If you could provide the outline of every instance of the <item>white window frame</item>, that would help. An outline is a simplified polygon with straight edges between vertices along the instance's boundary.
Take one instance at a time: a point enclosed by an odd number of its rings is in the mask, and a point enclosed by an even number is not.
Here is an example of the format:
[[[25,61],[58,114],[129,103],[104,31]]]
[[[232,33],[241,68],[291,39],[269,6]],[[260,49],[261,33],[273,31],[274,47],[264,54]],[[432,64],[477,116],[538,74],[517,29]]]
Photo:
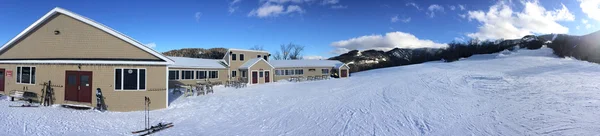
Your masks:
[[[207,72],[207,79],[218,79],[219,77],[219,71],[217,70],[210,70],[208,71]],[[214,72],[212,71],[216,72],[216,78],[213,78],[210,76],[210,72]]]
[[[168,70],[167,76],[168,80],[180,80],[181,78],[181,70]],[[169,78],[168,75],[169,77],[168,73],[169,75],[171,71],[177,71],[177,79],[169,79]]]
[[[114,68],[113,73],[113,88],[116,91],[145,91],[147,90],[148,80],[147,81],[148,75],[148,70],[145,68]],[[124,69],[137,69],[137,89],[135,90],[128,89],[124,89],[124,73],[125,73]],[[121,69],[121,89],[116,89],[116,84],[114,84],[117,81],[114,78],[116,75],[116,71],[117,69]],[[140,69],[144,69],[145,71],[145,79],[144,77],[145,82],[144,87],[146,89],[140,90]]]
[[[231,76],[233,77],[237,77],[238,73],[237,75],[237,71],[231,71]]]
[[[31,69],[35,67],[36,71],[35,73],[37,74],[37,70],[36,66],[29,66],[20,65],[16,66],[16,68],[14,72],[16,73],[15,79],[16,84],[29,85],[35,85],[35,83],[31,83],[31,78],[32,74],[31,73]],[[23,70],[21,68],[20,72],[22,73],[18,73],[19,66],[20,67],[30,67],[30,76],[29,80],[30,79],[29,83],[22,83],[23,80],[22,77]],[[19,78],[20,78],[21,81],[19,83],[16,79]],[[34,80],[33,80],[34,82],[36,81]],[[34,74],[33,76],[35,76]],[[37,77],[36,78],[37,80]]]
[[[245,55],[241,53],[239,53],[238,56],[239,57],[238,60],[240,61],[244,61],[245,59]],[[242,56],[243,56],[243,57],[242,58]]]
[[[180,76],[181,74],[180,80],[195,80],[195,71],[193,70],[180,70]],[[191,79],[184,79],[183,75],[184,71],[191,72]]]
[[[196,72],[197,76],[196,74],[195,79],[200,80],[204,80],[209,79],[208,72],[205,70],[197,70]],[[200,75],[199,77],[198,72],[203,72],[205,74],[205,78],[204,79],[200,78]]]
[[[330,74],[330,70],[328,69],[321,69],[321,71],[323,75],[327,75]],[[327,73],[324,73],[324,71],[327,71]]]

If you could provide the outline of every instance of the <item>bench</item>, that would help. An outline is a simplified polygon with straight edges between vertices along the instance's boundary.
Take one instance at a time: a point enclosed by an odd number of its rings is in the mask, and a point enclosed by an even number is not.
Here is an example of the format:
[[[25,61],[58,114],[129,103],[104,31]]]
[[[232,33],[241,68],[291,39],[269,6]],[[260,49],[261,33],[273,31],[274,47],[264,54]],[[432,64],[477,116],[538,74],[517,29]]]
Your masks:
[[[16,98],[20,100],[24,100],[30,102],[28,103],[32,103],[34,99],[37,99],[37,93],[26,91],[12,90],[9,96],[11,96],[11,101],[14,101],[15,99]]]

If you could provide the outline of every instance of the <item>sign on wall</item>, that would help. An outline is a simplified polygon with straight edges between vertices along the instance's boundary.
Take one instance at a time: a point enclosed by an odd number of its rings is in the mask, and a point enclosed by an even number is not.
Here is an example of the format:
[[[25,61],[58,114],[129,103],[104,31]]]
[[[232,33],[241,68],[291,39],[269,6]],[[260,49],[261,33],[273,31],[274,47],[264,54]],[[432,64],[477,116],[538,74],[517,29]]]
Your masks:
[[[6,70],[6,71],[5,74],[6,72],[6,77],[12,77],[12,70]]]

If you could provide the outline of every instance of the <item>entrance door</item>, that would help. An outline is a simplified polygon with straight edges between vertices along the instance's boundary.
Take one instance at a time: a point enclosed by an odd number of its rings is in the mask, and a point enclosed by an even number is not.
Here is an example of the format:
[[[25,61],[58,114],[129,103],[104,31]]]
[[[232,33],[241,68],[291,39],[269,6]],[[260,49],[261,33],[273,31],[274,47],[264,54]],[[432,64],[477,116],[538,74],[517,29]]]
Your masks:
[[[267,71],[264,71],[265,77],[264,75],[265,79],[265,83],[269,83],[270,81],[270,74],[269,73],[271,72]]]
[[[258,83],[258,72],[254,71],[252,73],[252,84],[254,84]]]
[[[341,77],[347,77],[347,70],[341,70]]]
[[[4,91],[5,89],[5,69],[0,69],[0,91]]]
[[[66,83],[65,88],[65,100],[79,102],[91,103],[92,95],[92,72],[88,71],[66,71],[65,82]]]

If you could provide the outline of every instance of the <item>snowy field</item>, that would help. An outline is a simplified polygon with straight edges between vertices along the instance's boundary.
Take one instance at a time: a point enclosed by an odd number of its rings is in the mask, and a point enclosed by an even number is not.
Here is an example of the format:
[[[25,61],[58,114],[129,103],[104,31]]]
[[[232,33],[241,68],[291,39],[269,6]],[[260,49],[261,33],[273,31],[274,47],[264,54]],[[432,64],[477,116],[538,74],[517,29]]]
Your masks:
[[[595,135],[600,134],[600,65],[571,59],[563,59],[555,57],[550,49],[543,48],[539,50],[523,50],[485,55],[478,55],[452,63],[435,62],[374,70],[352,74],[352,78],[312,82],[289,83],[285,82],[251,86],[241,89],[217,88],[214,94],[204,96],[181,98],[174,101],[169,108],[150,112],[153,124],[160,122],[174,122],[175,127],[160,132],[155,135],[352,135]],[[104,113],[88,110],[81,111],[57,107],[27,108],[9,108],[8,105],[18,104],[5,100],[0,100],[0,130],[7,136],[22,135],[129,135],[130,132],[144,127],[144,112],[110,112]]]

